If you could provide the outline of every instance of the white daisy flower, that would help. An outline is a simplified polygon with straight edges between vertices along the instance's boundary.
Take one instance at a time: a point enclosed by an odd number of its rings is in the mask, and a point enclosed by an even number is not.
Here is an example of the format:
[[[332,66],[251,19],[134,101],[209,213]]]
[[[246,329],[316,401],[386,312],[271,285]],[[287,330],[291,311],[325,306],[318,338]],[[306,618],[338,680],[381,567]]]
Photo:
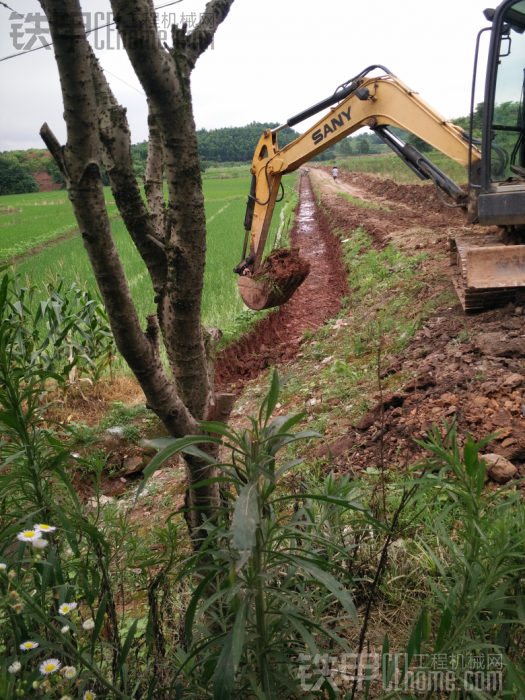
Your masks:
[[[71,603],[64,603],[60,606],[58,610],[59,614],[64,615],[68,614],[70,612],[78,607],[77,603],[73,602]]]
[[[64,696],[59,700],[71,700],[71,697],[69,696]]]
[[[4,563],[1,563],[0,561],[0,571],[5,571],[7,567],[8,566]]]
[[[19,648],[24,651],[34,649],[38,647],[39,643],[31,641],[27,641],[19,645]]]
[[[94,628],[95,624],[93,620],[92,619],[88,619],[82,623],[83,628],[86,630],[91,630]]]
[[[31,542],[31,546],[35,549],[43,549],[48,546],[48,541],[44,539],[37,539]]]
[[[65,634],[69,632],[70,631],[70,627],[68,626],[63,626],[61,629],[62,634]]]
[[[21,663],[17,661],[16,660],[13,664],[8,667],[8,672],[14,674],[18,673],[21,669]]]
[[[44,675],[49,675],[53,673],[58,670],[62,666],[58,659],[49,659],[41,664],[39,668],[40,673]]]
[[[41,523],[43,524],[37,524],[34,526],[37,531],[44,532],[54,532],[56,529],[56,527],[45,524]]]
[[[36,540],[41,538],[41,534],[39,530],[34,529],[32,530],[28,530],[18,533],[17,539],[23,542],[33,542]]]
[[[86,691],[83,696],[84,700],[95,700],[96,696],[92,691]]]
[[[76,675],[77,671],[75,667],[73,666],[65,666],[63,670],[63,674],[66,679],[73,679]]]

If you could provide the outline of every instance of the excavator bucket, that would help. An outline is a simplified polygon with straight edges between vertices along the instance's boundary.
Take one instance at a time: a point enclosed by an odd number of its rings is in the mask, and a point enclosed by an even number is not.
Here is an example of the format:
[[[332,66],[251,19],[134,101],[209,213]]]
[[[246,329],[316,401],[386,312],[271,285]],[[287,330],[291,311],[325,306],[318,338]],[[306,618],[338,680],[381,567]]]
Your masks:
[[[488,234],[481,236],[451,239],[451,260],[456,272],[452,277],[461,302],[465,311],[477,311],[487,308],[500,307],[510,302],[521,302],[525,296],[525,245],[505,245],[497,235]]]
[[[512,246],[503,246],[480,248],[472,248],[466,251],[467,287],[477,289],[525,286],[525,246],[521,245]]]
[[[239,291],[246,306],[253,310],[261,310],[283,305],[289,300],[308,275],[310,270],[310,263],[299,255],[299,250],[295,248],[278,250],[269,255],[258,272],[255,276],[244,275],[239,277],[238,282]]]

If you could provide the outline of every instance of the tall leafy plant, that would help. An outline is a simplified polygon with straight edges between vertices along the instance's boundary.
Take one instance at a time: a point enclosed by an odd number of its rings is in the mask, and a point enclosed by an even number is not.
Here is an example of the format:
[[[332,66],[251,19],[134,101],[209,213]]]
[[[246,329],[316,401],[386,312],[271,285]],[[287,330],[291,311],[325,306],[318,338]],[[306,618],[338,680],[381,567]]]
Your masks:
[[[298,666],[304,653],[318,655],[325,644],[350,652],[341,630],[350,625],[357,625],[357,614],[351,595],[353,581],[346,565],[350,547],[345,547],[335,538],[326,538],[326,523],[344,513],[353,512],[356,527],[364,528],[371,522],[382,528],[354,498],[354,486],[346,479],[332,480],[329,492],[303,494],[303,505],[295,508],[296,494],[287,495],[277,488],[279,480],[302,463],[302,459],[279,460],[280,455],[297,441],[323,437],[314,431],[293,431],[305,414],[272,417],[282,382],[275,371],[269,392],[262,404],[257,418],[251,416],[249,429],[234,430],[216,422],[203,422],[200,427],[211,436],[173,441],[148,466],[149,473],[173,452],[207,441],[218,443],[231,457],[231,461],[216,465],[221,473],[213,479],[221,483],[223,501],[214,518],[206,523],[199,551],[190,558],[179,577],[196,583],[186,614],[185,628],[188,650],[180,649],[181,675],[199,697],[207,697],[210,692],[215,700],[237,697],[252,697],[268,700],[293,696],[316,697],[317,693],[304,693],[298,675]],[[314,503],[324,504],[328,510],[315,508]]]

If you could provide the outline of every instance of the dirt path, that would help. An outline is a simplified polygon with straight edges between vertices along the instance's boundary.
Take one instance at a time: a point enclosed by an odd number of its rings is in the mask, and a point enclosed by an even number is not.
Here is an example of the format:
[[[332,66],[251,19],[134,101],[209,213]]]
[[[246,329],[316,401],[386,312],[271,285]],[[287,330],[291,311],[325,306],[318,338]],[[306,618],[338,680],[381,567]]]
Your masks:
[[[218,358],[216,365],[216,384],[223,389],[232,389],[238,393],[246,380],[253,378],[263,369],[271,365],[292,360],[296,355],[302,340],[303,331],[319,327],[327,319],[336,315],[339,311],[341,298],[346,292],[346,279],[339,239],[334,236],[325,215],[317,206],[308,177],[302,175],[300,187],[300,202],[291,236],[292,244],[299,247],[302,255],[310,261],[311,269],[309,276],[290,301],[259,323],[256,330],[229,346]]]

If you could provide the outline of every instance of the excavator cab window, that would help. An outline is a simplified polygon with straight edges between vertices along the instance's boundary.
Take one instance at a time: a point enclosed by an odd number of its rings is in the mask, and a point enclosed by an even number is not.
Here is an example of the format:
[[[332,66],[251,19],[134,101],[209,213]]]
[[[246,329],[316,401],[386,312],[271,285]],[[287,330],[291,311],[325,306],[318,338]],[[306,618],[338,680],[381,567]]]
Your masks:
[[[500,40],[491,132],[491,181],[496,182],[525,181],[525,124],[524,103],[525,81],[525,0],[520,0],[507,9],[503,18]]]

